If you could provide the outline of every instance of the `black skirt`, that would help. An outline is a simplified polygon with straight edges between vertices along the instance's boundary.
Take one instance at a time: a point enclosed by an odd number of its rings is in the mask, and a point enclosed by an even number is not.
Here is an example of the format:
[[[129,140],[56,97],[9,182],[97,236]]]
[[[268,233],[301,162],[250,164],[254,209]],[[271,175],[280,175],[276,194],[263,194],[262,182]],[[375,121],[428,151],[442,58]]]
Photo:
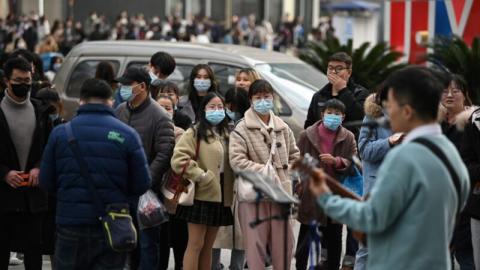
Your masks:
[[[184,206],[178,205],[176,213],[177,218],[184,220],[189,223],[200,224],[211,226],[226,226],[233,225],[233,216],[230,207],[226,207],[220,202],[211,202],[195,200],[193,206]]]

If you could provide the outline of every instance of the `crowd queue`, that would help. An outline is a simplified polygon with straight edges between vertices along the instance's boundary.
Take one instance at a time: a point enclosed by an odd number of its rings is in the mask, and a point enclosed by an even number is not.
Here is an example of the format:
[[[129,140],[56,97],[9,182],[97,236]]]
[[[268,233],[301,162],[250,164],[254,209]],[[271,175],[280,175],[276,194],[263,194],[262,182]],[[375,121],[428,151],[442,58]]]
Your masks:
[[[8,58],[3,68],[0,103],[0,211],[0,269],[7,269],[10,263],[23,263],[28,270],[42,270],[43,255],[51,255],[51,269],[203,269],[263,269],[270,264],[275,269],[290,269],[294,257],[296,269],[446,269],[452,269],[455,260],[462,270],[480,268],[480,132],[480,111],[470,101],[466,84],[461,76],[417,66],[410,66],[393,73],[375,90],[368,90],[352,81],[352,57],[342,52],[333,54],[329,59],[327,75],[329,83],[313,95],[304,129],[296,138],[287,124],[275,114],[275,96],[272,86],[251,68],[241,69],[236,75],[235,86],[222,95],[212,69],[207,65],[196,65],[191,72],[186,95],[181,96],[178,86],[166,79],[175,69],[175,59],[166,52],[154,53],[147,67],[130,67],[117,79],[108,61],[99,64],[94,78],[87,79],[80,89],[80,104],[76,116],[68,122],[62,118],[62,101],[55,89],[42,87],[35,74],[34,54],[26,50],[15,50]],[[299,197],[300,203],[292,212],[300,225],[297,240],[294,231],[293,220],[285,225],[281,219],[271,219],[253,227],[250,222],[283,215],[282,207],[269,198],[251,199],[253,190],[238,178],[238,173],[246,170],[260,173],[286,192]],[[168,210],[168,222],[145,227],[138,209],[147,191],[152,191],[159,203]],[[363,200],[357,201],[336,195],[326,183],[328,177],[341,184],[360,177]],[[292,175],[294,162],[307,153],[319,161],[305,182]],[[117,238],[133,231],[133,247],[125,248]],[[220,263],[221,252],[231,252],[229,266]],[[353,237],[356,231],[365,232],[367,241],[358,243]],[[178,179],[173,198],[167,194],[168,184]],[[169,266],[169,255],[172,247],[175,264]],[[326,253],[314,246],[319,240]],[[363,122],[362,126],[349,125],[352,121]]]

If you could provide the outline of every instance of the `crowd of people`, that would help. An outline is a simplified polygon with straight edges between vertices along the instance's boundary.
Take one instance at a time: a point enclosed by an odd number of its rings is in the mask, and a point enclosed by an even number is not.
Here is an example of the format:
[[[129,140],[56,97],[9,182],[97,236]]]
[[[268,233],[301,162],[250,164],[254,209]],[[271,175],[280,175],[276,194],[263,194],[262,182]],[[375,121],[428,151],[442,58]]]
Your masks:
[[[296,138],[289,126],[274,112],[274,88],[253,69],[241,69],[236,75],[235,86],[222,95],[213,69],[202,63],[192,69],[185,96],[180,96],[178,86],[166,79],[176,68],[175,58],[165,52],[154,53],[146,67],[130,67],[117,79],[109,62],[99,63],[94,78],[85,79],[80,92],[80,104],[76,116],[68,121],[62,118],[62,101],[56,90],[43,83],[36,62],[40,55],[19,48],[6,57],[2,73],[0,104],[0,185],[0,269],[8,269],[9,263],[23,262],[27,270],[42,270],[42,255],[51,255],[52,269],[204,269],[263,269],[270,264],[276,269],[289,269],[294,257],[296,270],[317,266],[321,269],[451,269],[454,260],[465,270],[480,266],[480,218],[477,183],[480,163],[479,111],[470,101],[466,84],[461,76],[417,66],[410,66],[393,73],[373,93],[352,81],[352,58],[343,51],[330,56],[327,70],[328,84],[313,95],[304,129]],[[295,217],[301,223],[297,240],[291,224],[274,218],[285,214],[282,206],[267,198],[257,198],[256,191],[237,175],[244,171],[256,172],[288,194],[297,196],[300,201]],[[168,221],[147,225],[144,216],[149,213],[140,202],[150,193],[155,194],[150,202],[167,212]],[[361,183],[360,191],[351,189],[362,201],[341,197],[329,180],[351,188],[347,183]],[[317,160],[318,165],[299,177],[292,173],[307,154]],[[230,265],[221,266],[221,251],[231,250]],[[171,247],[176,264],[168,266]],[[322,260],[320,245],[328,252]],[[167,192],[174,183],[173,197]],[[21,259],[10,252],[22,253]],[[357,231],[368,234],[363,239]]]

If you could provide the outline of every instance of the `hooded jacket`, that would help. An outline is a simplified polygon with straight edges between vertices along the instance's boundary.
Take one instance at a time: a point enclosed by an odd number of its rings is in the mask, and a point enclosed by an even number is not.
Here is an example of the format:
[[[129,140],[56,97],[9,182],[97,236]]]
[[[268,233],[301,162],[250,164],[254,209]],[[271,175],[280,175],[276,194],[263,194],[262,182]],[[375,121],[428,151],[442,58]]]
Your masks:
[[[391,148],[388,139],[393,134],[392,130],[381,127],[372,128],[366,127],[361,127],[358,141],[359,155],[362,160],[363,173],[364,179],[364,194],[368,194],[370,191],[375,181],[377,172],[385,156]],[[373,94],[366,99],[364,106],[365,116],[363,122],[369,122],[384,116],[382,109],[382,107],[375,102],[375,95]]]

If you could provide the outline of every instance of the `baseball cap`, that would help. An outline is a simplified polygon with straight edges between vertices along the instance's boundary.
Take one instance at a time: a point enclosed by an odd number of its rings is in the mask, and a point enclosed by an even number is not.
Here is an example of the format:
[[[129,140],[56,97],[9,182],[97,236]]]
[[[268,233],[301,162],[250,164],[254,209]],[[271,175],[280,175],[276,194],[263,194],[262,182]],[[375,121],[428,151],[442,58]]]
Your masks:
[[[134,82],[142,83],[142,82],[146,84],[147,88],[150,84],[151,79],[148,73],[144,68],[136,67],[129,67],[121,77],[115,79],[115,80],[123,85],[129,85],[133,83]]]

